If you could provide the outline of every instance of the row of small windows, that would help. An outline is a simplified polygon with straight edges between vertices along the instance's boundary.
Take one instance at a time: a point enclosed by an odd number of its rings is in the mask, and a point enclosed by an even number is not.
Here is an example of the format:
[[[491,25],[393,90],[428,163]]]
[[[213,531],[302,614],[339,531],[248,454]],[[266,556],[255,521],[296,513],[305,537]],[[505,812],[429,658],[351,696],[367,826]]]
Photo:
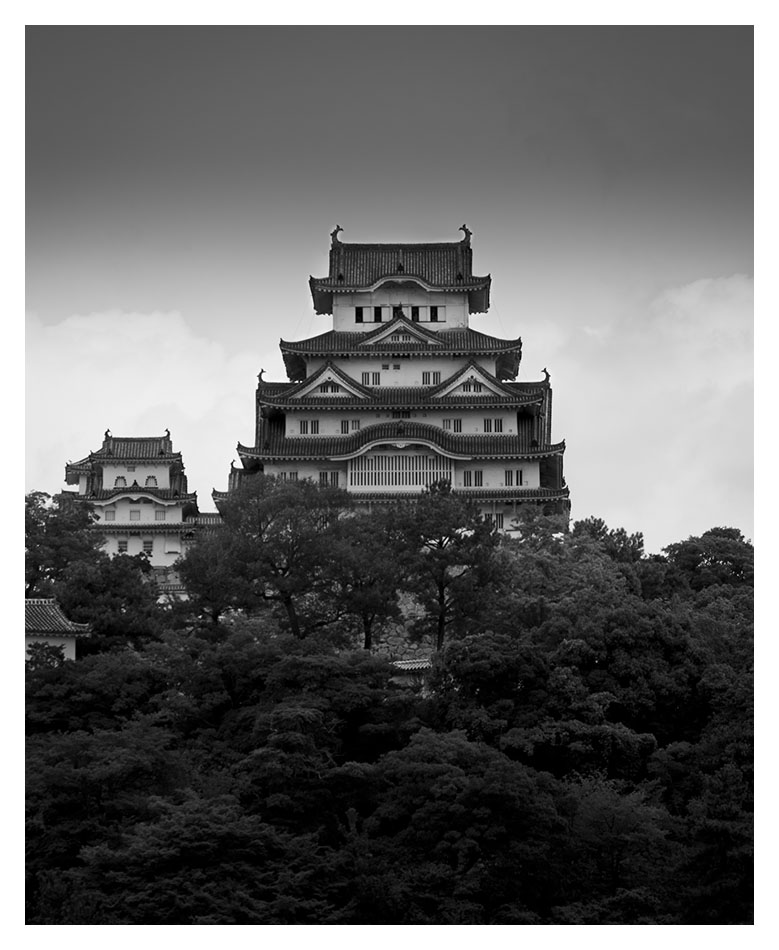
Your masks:
[[[320,423],[318,419],[302,419],[298,421],[299,435],[320,435]],[[503,433],[503,418],[483,418],[483,433]],[[347,435],[360,429],[361,423],[359,419],[342,419],[340,423],[340,435]],[[463,418],[443,418],[442,423],[443,429],[455,433],[462,433]],[[391,419],[411,419],[410,411],[392,411]]]
[[[481,393],[483,388],[482,384],[477,382],[467,382],[462,385],[462,392],[468,392]]]
[[[380,372],[362,372],[361,379],[363,385],[367,385],[380,386],[381,375]]]
[[[485,517],[488,522],[494,525],[494,527],[500,530],[504,528],[504,513],[496,513],[494,514],[486,514]]]
[[[114,487],[127,487],[127,482],[125,476],[116,476],[114,483]],[[154,476],[147,476],[145,480],[145,487],[157,487],[158,485],[157,478]],[[128,468],[128,471],[135,470]]]
[[[371,322],[378,323],[383,322],[385,312],[390,313],[392,319],[403,316],[408,316],[402,305],[390,307],[374,306],[355,306],[355,322],[359,324]],[[413,306],[407,308],[410,312],[410,317],[413,322],[420,322],[426,315],[430,322],[440,322],[443,318],[443,307],[435,305],[427,307]]]
[[[142,552],[147,555],[153,555],[154,545],[153,539],[142,541]],[[128,540],[118,540],[118,553],[128,553]]]
[[[131,509],[129,513],[129,521],[141,521],[141,513],[140,509]],[[116,521],[116,511],[109,509],[104,512],[104,520],[108,522],[112,522]],[[157,509],[155,512],[155,521],[165,521],[167,513],[165,509]]]
[[[441,383],[441,371],[422,371],[422,385],[436,385]]]
[[[467,470],[463,472],[463,487],[483,487],[483,470]],[[518,469],[514,470],[504,470],[504,483],[505,487],[523,486],[523,469]]]

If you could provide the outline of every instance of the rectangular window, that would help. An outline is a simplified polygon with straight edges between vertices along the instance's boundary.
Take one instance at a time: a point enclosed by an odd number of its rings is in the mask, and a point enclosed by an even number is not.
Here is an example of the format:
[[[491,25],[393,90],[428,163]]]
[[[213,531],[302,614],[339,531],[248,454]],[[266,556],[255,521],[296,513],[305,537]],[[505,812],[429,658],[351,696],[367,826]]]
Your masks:
[[[127,472],[135,472],[136,470],[136,466],[132,465],[128,465],[126,468]]]
[[[156,509],[155,512],[155,520],[161,522],[166,520],[166,509]]]
[[[380,372],[372,372],[371,377],[371,381],[373,386],[380,386]]]
[[[370,381],[370,372],[362,372],[361,376],[361,380],[363,385],[369,385]]]
[[[474,487],[483,487],[483,470],[474,470]]]
[[[289,480],[292,481],[297,481],[298,479],[298,473],[299,472],[295,471],[289,473]]]
[[[453,431],[456,433],[462,433],[462,419],[453,419]]]
[[[463,487],[471,487],[473,482],[472,477],[473,472],[469,471],[463,471]]]
[[[341,420],[341,435],[349,435],[349,420]]]
[[[355,309],[355,323],[363,323],[363,307],[358,305]]]
[[[330,479],[330,483],[331,487],[338,487],[339,479],[339,471],[332,471],[329,473]]]
[[[352,419],[351,422],[351,427],[352,431],[355,431],[360,429],[360,420],[358,419]]]
[[[450,419],[443,419],[443,429],[446,430],[450,430],[451,432],[452,426],[452,420]]]
[[[313,436],[319,434],[319,420],[310,420],[310,431]]]
[[[390,364],[382,364],[381,369],[384,370],[389,370],[390,366]]]
[[[462,388],[463,392],[465,392],[470,393],[472,389],[472,384],[469,382],[463,384]]]
[[[325,472],[319,471],[319,483],[321,487],[326,487],[328,483],[328,472],[324,471]]]
[[[492,420],[485,418],[483,421],[483,430],[486,434],[492,431]]]
[[[431,381],[431,374],[428,370],[422,373],[422,385],[429,385]]]
[[[278,477],[283,481],[287,481],[287,473],[285,472],[281,472]]]
[[[127,553],[128,547],[128,540],[118,540],[118,553]]]
[[[523,483],[523,470],[519,469],[521,470],[517,470],[517,485],[522,487]]]
[[[497,513],[494,517],[494,524],[497,529],[502,530],[504,526],[504,513]]]
[[[494,419],[494,431],[497,433],[503,433],[503,419]]]
[[[401,367],[400,364],[393,364],[393,370],[400,370]]]
[[[131,522],[132,521],[140,521],[140,509],[134,509],[129,512]]]
[[[477,382],[473,384],[473,391],[476,393],[481,393],[482,391],[482,384]]]
[[[438,306],[430,306],[430,322],[438,322]]]
[[[436,371],[432,373],[432,381],[433,385],[440,384],[441,380],[441,371]]]
[[[419,306],[411,306],[411,316],[412,322],[419,322],[420,318],[420,310]]]
[[[514,481],[514,474],[513,470],[505,470],[504,475],[504,481],[505,487],[513,487]]]
[[[144,540],[142,543],[143,549],[143,553],[150,556],[153,552],[153,540]]]
[[[395,411],[391,414],[393,419],[410,419],[411,416],[410,411]]]
[[[106,510],[104,516],[105,521],[116,521],[116,512],[113,510]]]
[[[378,323],[382,322],[382,306],[374,306],[373,310],[374,312],[374,323]]]
[[[299,433],[302,435],[307,435],[309,430],[308,420],[300,420],[299,425]]]

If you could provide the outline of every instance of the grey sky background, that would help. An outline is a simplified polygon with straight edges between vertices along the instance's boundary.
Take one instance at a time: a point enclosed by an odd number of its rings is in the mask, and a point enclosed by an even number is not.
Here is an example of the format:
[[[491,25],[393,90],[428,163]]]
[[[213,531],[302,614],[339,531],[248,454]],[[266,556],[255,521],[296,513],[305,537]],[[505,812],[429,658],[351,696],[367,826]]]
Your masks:
[[[566,467],[574,519],[597,514],[611,526],[644,533],[649,551],[721,524],[753,534],[752,311],[752,29],[743,27],[470,27],[34,27],[27,30],[27,489],[61,490],[65,462],[98,448],[106,427],[120,435],[158,434],[169,427],[203,511],[212,509],[211,488],[224,489],[236,442],[252,440],[256,375],[285,379],[277,340],[307,337],[330,328],[329,318],[314,316],[306,279],[326,273],[329,232],[339,223],[346,242],[458,240],[463,222],[473,231],[474,271],[493,274],[492,308],[471,323],[483,332],[524,338],[520,379],[539,379],[546,365],[554,388],[553,438],[567,440]]]

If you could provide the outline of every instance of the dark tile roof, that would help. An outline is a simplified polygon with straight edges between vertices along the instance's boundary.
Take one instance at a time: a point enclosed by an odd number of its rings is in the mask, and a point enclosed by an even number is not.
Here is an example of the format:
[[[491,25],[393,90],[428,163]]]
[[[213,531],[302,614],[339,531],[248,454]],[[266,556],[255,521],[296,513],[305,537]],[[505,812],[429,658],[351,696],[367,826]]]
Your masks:
[[[261,404],[280,407],[291,406],[331,410],[359,408],[390,408],[401,406],[468,408],[530,405],[541,402],[548,387],[543,384],[517,384],[503,382],[472,360],[466,366],[461,367],[440,383],[433,386],[399,386],[371,387],[358,382],[341,368],[329,361],[313,374],[300,382],[286,383],[263,383],[258,386],[258,399]],[[469,374],[475,369],[499,391],[480,394],[440,395],[461,377],[466,380]],[[355,390],[359,395],[326,396],[318,394],[299,396],[319,378],[328,376]]]
[[[90,473],[96,463],[109,463],[114,461],[129,462],[165,462],[170,463],[183,470],[181,463],[181,453],[173,451],[172,442],[168,429],[163,436],[131,437],[114,437],[107,430],[101,448],[92,452],[86,457],[76,462],[68,462],[66,466],[66,481],[70,484],[78,483],[78,475]]]
[[[68,620],[55,600],[47,598],[30,598],[25,600],[25,634],[29,636],[61,635],[66,636],[89,636],[91,631],[89,624],[79,624]]]
[[[427,658],[410,659],[393,661],[392,665],[401,671],[405,672],[426,670],[431,668],[431,660],[428,656]]]
[[[476,277],[472,271],[472,250],[470,244],[470,233],[466,231],[465,239],[454,242],[426,243],[346,243],[339,240],[336,232],[333,236],[329,258],[329,274],[322,278],[312,278],[316,283],[324,285],[356,287],[370,286],[382,278],[417,276],[433,286],[454,287],[487,281],[489,277]]]
[[[124,487],[97,488],[86,494],[77,496],[80,500],[91,501],[105,501],[120,495],[133,494],[147,495],[160,500],[171,500],[192,503],[197,503],[197,493],[182,492],[175,489],[168,489],[148,487],[136,485],[131,485]]]
[[[282,353],[305,354],[315,356],[369,355],[373,353],[427,353],[431,355],[495,355],[509,351],[521,351],[522,343],[521,338],[506,340],[484,334],[469,327],[427,331],[429,339],[425,342],[414,339],[405,342],[395,339],[373,343],[372,339],[382,334],[375,330],[368,333],[331,330],[313,337],[299,341],[279,340]],[[391,322],[402,325],[410,323],[405,318],[397,317]],[[385,331],[392,323],[387,323],[380,328]],[[411,323],[410,326],[416,328],[418,324]]]
[[[278,459],[322,459],[345,455],[357,451],[375,440],[388,441],[400,440],[405,441],[424,440],[454,455],[466,457],[501,458],[536,458],[564,453],[565,442],[533,446],[529,431],[511,435],[455,434],[436,426],[411,420],[391,420],[368,426],[344,436],[320,436],[287,438],[280,428],[270,427],[262,436],[266,439],[257,447],[246,447],[239,443],[237,449],[241,458]]]
[[[457,242],[431,243],[354,244],[341,242],[333,231],[329,259],[329,273],[322,278],[310,277],[309,284],[316,313],[332,313],[333,293],[347,293],[369,288],[387,280],[402,283],[422,283],[425,287],[468,295],[470,312],[485,312],[489,307],[490,275],[478,276],[472,273],[472,250],[470,244],[470,232],[463,226],[465,238]]]

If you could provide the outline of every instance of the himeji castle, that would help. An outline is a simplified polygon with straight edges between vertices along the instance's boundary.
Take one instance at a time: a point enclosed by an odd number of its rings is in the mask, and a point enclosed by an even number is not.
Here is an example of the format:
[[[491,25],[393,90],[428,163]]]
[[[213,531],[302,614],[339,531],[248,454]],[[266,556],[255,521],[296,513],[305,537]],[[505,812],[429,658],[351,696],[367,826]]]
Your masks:
[[[412,497],[434,482],[447,479],[454,491],[473,500],[500,530],[510,530],[519,505],[534,504],[549,513],[567,514],[571,506],[563,472],[564,442],[552,441],[552,390],[548,379],[518,382],[522,339],[500,339],[471,328],[471,316],[489,311],[491,278],[472,272],[471,233],[464,224],[462,240],[443,243],[358,244],[340,241],[340,226],[332,232],[327,276],[309,278],[314,311],[332,318],[331,329],[309,339],[279,342],[289,380],[267,381],[261,371],[256,392],[256,426],[252,445],[237,444],[241,466],[230,470],[229,489],[235,489],[248,474],[260,472],[283,479],[308,479],[346,489],[367,507]],[[213,492],[217,504],[226,493]]]

